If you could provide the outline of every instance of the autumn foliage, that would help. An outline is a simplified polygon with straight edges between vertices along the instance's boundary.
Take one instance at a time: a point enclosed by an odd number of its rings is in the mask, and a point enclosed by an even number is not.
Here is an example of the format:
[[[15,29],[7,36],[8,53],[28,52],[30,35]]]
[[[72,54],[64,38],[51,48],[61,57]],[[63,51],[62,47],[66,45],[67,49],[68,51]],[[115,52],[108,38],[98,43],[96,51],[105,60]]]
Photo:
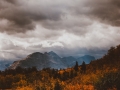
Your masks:
[[[70,68],[57,70],[57,69],[44,68],[44,69],[38,71],[35,67],[27,68],[23,68],[19,67],[14,70],[7,69],[4,71],[0,71],[0,89],[27,90],[120,90],[120,50],[120,45],[116,47],[112,47],[109,49],[107,54],[103,56],[103,58],[93,61],[86,65],[84,61],[83,64],[79,66],[77,62],[75,66]]]

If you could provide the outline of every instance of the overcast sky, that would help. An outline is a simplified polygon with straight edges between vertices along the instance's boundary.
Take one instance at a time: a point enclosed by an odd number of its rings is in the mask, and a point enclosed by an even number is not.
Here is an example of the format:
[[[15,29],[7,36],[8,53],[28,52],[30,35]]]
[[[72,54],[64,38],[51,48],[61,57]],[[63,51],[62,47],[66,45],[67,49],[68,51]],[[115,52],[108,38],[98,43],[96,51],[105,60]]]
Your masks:
[[[17,60],[21,59],[25,57],[29,54],[35,52],[46,52],[53,51],[55,52],[62,57],[71,55],[74,56],[81,56],[87,54],[95,56],[96,58],[100,57],[105,54],[108,49],[112,46],[116,46],[116,45],[120,44],[120,0],[0,0],[0,60]]]

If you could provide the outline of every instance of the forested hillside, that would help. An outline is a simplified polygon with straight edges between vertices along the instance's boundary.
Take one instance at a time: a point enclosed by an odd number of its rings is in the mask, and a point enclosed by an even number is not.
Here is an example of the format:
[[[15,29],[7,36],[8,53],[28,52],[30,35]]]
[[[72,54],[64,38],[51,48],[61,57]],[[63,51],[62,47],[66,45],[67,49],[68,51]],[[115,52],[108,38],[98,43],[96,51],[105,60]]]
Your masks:
[[[108,52],[103,58],[93,61],[90,62],[90,64],[85,64],[85,62],[81,63],[83,64],[79,66],[77,61],[74,67],[59,70],[55,69],[45,68],[42,70],[39,71],[35,68],[37,67],[28,68],[24,68],[18,67],[14,70],[9,69],[4,71],[1,71],[0,74],[0,89],[9,89],[26,90],[120,90],[120,45],[116,47],[111,47],[108,51]]]

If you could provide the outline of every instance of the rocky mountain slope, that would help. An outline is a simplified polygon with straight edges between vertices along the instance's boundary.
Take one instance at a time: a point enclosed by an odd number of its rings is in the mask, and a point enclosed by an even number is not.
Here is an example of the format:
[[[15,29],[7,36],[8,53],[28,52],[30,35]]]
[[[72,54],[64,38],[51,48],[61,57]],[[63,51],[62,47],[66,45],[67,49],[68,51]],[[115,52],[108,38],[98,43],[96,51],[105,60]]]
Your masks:
[[[89,61],[94,60],[96,59],[92,56],[85,55],[85,56],[77,58],[77,59],[71,56],[67,57],[62,57],[64,58],[59,57],[55,52],[51,51],[51,52],[46,53],[48,52],[43,53],[45,54],[38,52],[36,52],[27,56],[26,58],[22,60],[16,61],[8,68],[10,69],[14,69],[18,67],[19,66],[25,68],[32,67],[34,66],[38,68],[36,69],[40,69],[39,70],[44,68],[48,68],[48,67],[57,69],[70,67],[74,66],[76,61],[78,61],[79,65],[80,64],[84,61],[87,62],[91,62]]]

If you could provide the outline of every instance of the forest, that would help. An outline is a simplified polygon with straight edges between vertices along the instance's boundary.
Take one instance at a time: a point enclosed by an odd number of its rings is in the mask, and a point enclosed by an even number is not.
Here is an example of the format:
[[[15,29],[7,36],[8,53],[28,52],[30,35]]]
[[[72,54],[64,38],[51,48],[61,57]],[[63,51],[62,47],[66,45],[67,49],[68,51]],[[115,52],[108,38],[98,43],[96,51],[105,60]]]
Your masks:
[[[94,61],[91,61],[90,64],[85,64],[84,60],[82,64],[83,65],[78,65],[78,61],[73,67],[65,69],[61,69],[59,70],[57,69],[45,68],[41,70],[37,70],[36,67],[26,68],[17,67],[15,70],[11,69],[7,69],[4,71],[0,71],[0,89],[4,89],[21,90],[120,90],[120,45],[119,45],[115,47],[111,47],[108,51],[106,55],[105,55],[101,58]]]

